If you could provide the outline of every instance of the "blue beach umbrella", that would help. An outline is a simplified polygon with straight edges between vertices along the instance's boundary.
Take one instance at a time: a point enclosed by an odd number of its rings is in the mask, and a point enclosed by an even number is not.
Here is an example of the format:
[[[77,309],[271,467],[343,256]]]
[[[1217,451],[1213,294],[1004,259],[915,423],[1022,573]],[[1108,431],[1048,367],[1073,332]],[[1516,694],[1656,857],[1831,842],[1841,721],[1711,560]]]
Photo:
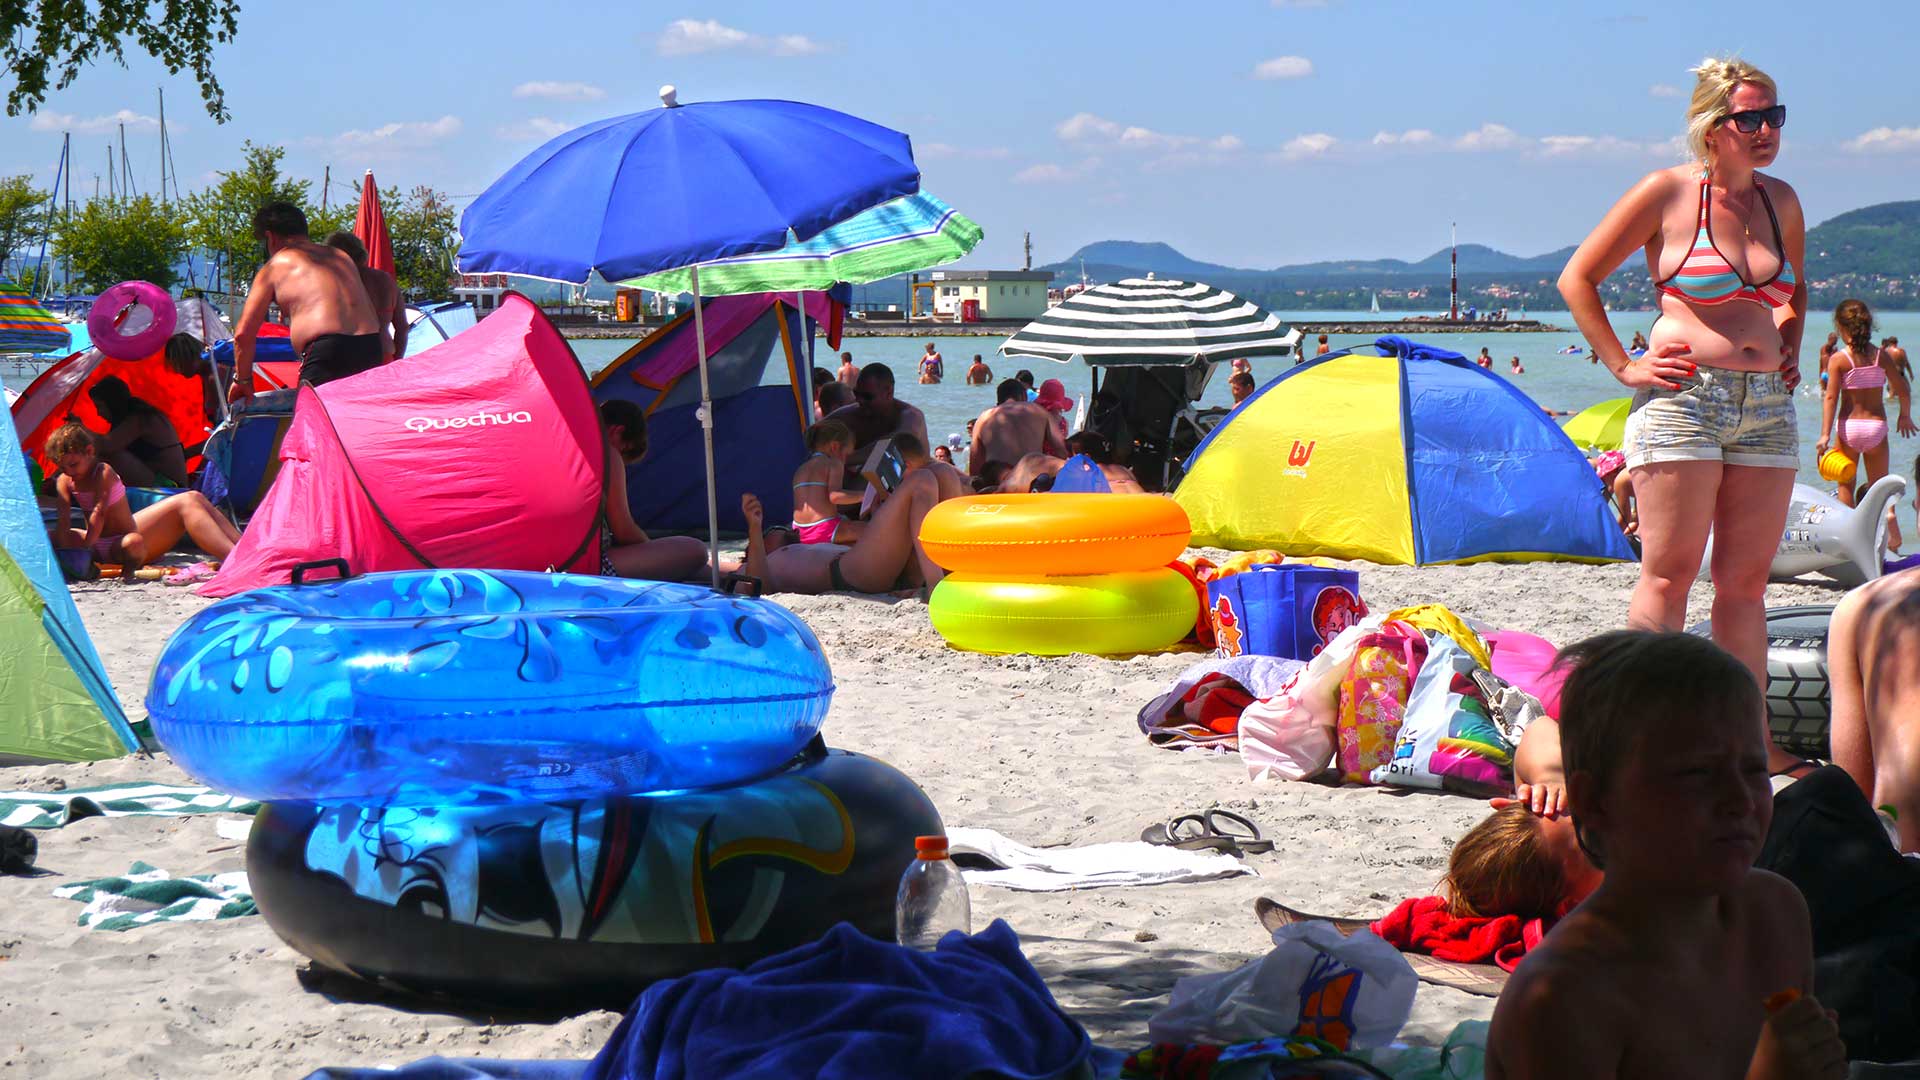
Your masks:
[[[673,86],[661,88],[663,107],[592,123],[558,136],[528,155],[478,197],[462,215],[459,267],[465,273],[507,272],[584,285],[594,271],[613,282],[686,267],[694,300],[702,401],[700,412],[707,463],[711,562],[717,587],[717,508],[714,497],[711,413],[698,268],[702,263],[787,247],[888,200],[918,192],[919,174],[907,135],[824,107],[780,100],[745,100],[678,104]]]

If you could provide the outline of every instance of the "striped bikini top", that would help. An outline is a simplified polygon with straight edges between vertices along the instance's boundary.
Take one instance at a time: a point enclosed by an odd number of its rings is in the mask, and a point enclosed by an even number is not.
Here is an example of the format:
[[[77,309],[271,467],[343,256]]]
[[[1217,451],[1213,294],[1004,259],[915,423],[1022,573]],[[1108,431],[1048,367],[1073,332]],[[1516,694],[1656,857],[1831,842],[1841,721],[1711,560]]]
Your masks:
[[[1712,306],[1736,300],[1747,300],[1774,308],[1786,307],[1791,301],[1797,279],[1781,245],[1781,234],[1777,217],[1764,187],[1756,179],[1756,186],[1774,229],[1777,247],[1781,252],[1781,267],[1770,280],[1756,285],[1748,282],[1735,271],[1714,243],[1710,228],[1711,201],[1707,179],[1703,176],[1700,187],[1700,207],[1699,222],[1691,251],[1672,275],[1656,283],[1657,290],[1694,304]]]
[[[1886,371],[1878,364],[1876,355],[1874,363],[1863,365],[1846,349],[1842,349],[1848,356],[1850,367],[1842,376],[1842,387],[1848,390],[1856,390],[1884,388],[1887,384]]]

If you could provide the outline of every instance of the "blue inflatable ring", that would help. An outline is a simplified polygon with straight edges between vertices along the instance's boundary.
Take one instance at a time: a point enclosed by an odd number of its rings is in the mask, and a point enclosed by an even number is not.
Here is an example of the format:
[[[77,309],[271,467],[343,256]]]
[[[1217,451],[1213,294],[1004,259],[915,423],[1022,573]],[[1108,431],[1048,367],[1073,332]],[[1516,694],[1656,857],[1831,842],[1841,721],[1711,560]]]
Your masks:
[[[770,601],[729,597],[698,586],[537,572],[421,570],[260,589],[210,605],[173,633],[157,662],[146,701],[155,736],[184,770],[215,789],[260,800],[376,801],[386,805],[445,805],[518,799],[558,800],[700,788],[750,779],[781,767],[814,736],[834,692],[830,671],[817,639],[797,616]]]

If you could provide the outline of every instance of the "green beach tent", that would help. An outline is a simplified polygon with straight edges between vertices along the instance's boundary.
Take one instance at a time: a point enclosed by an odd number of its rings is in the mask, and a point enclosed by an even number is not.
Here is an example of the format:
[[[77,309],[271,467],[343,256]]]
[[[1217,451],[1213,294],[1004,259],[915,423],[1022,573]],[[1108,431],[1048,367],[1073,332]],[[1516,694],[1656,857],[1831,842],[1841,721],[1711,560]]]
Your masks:
[[[0,409],[0,765],[98,760],[133,752],[139,745],[71,598],[47,537],[9,412]]]

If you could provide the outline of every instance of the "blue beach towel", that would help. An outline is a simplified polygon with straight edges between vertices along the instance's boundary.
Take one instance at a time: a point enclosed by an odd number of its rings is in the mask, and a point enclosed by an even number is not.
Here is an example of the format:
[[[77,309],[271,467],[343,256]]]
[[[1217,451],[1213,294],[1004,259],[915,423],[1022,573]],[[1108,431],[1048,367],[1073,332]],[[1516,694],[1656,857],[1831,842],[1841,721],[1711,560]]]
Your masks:
[[[589,1063],[585,1061],[545,1061],[478,1059],[471,1058],[451,1059],[436,1056],[420,1060],[396,1069],[378,1068],[326,1067],[309,1074],[304,1080],[582,1080]]]
[[[1000,919],[975,936],[950,933],[933,953],[923,953],[875,940],[842,922],[819,940],[762,961],[742,972],[726,969],[705,971],[651,987],[635,1003],[589,1070],[585,1080],[701,1080],[712,1077],[816,1077],[848,1080],[985,1076],[1027,1080],[1089,1074],[1091,1043],[1083,1028],[1064,1014],[1020,949],[1017,935]]]

